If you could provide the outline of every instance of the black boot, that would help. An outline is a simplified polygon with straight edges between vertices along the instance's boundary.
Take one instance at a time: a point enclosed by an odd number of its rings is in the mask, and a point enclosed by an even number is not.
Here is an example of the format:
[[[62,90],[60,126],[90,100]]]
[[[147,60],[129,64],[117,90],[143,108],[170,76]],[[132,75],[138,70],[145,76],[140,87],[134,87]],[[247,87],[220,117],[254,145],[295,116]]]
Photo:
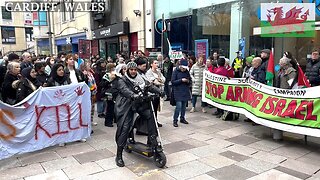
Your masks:
[[[122,158],[123,147],[118,147],[117,149],[117,153],[115,161],[116,161],[116,165],[120,167],[124,167],[125,166],[124,162]]]

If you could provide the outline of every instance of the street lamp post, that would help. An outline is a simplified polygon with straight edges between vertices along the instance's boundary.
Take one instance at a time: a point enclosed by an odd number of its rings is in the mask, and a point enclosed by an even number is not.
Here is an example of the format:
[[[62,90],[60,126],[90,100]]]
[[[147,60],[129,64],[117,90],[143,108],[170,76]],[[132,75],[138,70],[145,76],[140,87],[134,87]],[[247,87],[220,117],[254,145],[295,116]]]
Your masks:
[[[53,54],[52,40],[52,36],[53,32],[51,32],[51,24],[50,11],[48,11],[48,19],[47,17],[48,21],[48,32],[47,33],[49,37],[49,46],[50,56],[54,55]]]

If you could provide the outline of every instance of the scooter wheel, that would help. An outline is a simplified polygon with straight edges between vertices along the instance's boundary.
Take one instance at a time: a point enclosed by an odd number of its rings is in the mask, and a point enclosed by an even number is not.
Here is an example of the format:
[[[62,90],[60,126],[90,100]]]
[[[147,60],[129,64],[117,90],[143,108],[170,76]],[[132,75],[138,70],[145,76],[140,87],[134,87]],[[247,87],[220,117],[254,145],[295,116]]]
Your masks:
[[[153,159],[154,157],[154,162],[157,167],[162,168],[166,165],[166,157],[164,153],[162,152],[158,152],[160,153],[155,153]]]
[[[128,153],[131,153],[133,151],[129,149],[128,146],[125,146],[124,150]]]

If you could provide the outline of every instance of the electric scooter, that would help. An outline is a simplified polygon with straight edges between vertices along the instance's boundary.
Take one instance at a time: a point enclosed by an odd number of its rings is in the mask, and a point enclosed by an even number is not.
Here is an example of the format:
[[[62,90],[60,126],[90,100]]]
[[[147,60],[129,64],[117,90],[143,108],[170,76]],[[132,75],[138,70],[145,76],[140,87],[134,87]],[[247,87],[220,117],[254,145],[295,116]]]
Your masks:
[[[132,151],[147,157],[153,157],[154,162],[157,167],[162,168],[166,165],[166,157],[163,151],[162,140],[160,134],[159,128],[157,123],[151,99],[157,96],[153,95],[148,95],[147,99],[150,103],[151,109],[153,115],[153,119],[156,127],[158,136],[155,135],[151,135],[150,140],[151,141],[151,145],[147,146],[149,145],[140,142],[136,142],[134,139],[133,127],[131,130],[131,137],[128,138],[127,144],[124,149],[126,152],[131,153]]]

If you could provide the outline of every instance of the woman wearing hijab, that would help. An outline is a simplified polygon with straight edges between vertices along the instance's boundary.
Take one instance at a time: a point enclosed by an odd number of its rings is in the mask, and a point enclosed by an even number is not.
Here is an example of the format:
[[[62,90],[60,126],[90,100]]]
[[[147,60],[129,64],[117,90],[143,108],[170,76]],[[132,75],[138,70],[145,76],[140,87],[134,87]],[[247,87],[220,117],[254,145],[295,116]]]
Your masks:
[[[40,82],[36,79],[36,76],[37,74],[34,68],[32,67],[26,67],[28,68],[24,68],[21,72],[22,78],[18,86],[17,93],[17,102],[20,102],[33,92],[37,90],[39,86],[41,86]]]
[[[62,64],[58,63],[59,64],[55,64],[52,68],[51,74],[51,78],[48,81],[48,86],[50,87],[54,86],[58,86],[67,85],[71,83],[71,81],[67,75],[65,74],[64,70],[64,66]]]

